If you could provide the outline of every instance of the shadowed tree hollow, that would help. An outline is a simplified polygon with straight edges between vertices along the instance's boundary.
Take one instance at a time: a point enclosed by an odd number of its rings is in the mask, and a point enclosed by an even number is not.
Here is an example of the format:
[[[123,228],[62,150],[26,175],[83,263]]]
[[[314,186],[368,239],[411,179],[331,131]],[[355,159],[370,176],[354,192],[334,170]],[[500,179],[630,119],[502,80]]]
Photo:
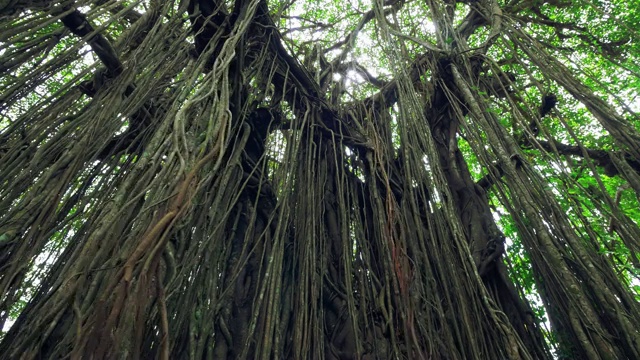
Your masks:
[[[640,116],[640,3],[620,0],[435,0],[311,1],[218,0],[146,1],[94,0],[78,1],[0,0],[0,357],[10,359],[256,359],[640,359],[640,286]]]

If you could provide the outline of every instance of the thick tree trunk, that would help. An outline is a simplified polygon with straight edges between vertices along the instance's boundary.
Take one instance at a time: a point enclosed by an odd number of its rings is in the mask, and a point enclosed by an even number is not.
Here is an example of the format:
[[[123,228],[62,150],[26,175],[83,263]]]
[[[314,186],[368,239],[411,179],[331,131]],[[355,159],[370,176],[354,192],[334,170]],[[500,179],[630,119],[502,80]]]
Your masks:
[[[344,41],[324,49],[283,38],[280,15],[259,0],[233,2],[195,0],[178,2],[149,1],[146,14],[127,2],[88,1],[89,12],[75,2],[0,2],[1,37],[0,66],[13,76],[3,77],[0,109],[8,109],[7,127],[0,130],[0,320],[20,315],[0,342],[0,351],[6,358],[317,359],[503,359],[551,359],[550,342],[557,341],[561,352],[590,359],[638,357],[640,336],[632,325],[639,320],[638,305],[612,264],[598,253],[603,231],[564,213],[557,199],[567,199],[546,189],[538,170],[527,162],[522,151],[537,148],[569,156],[583,156],[611,176],[621,175],[637,191],[638,137],[632,126],[572,75],[569,69],[542,51],[519,51],[532,12],[543,20],[537,26],[559,26],[541,13],[538,5],[515,1],[503,6],[493,0],[470,1],[377,2],[350,27]],[[581,100],[622,149],[619,153],[538,141],[542,119],[555,108],[557,99],[531,114],[522,89],[514,95],[517,78],[488,56],[496,48],[520,67],[522,55],[542,69],[516,69],[533,81],[538,71]],[[490,195],[509,213],[514,235],[525,250],[557,339],[549,339],[504,263],[506,238],[493,217]],[[376,79],[356,61],[349,63],[357,35],[375,23],[380,70],[388,71],[393,79]],[[610,200],[597,211],[613,214],[618,235],[636,264],[638,226]],[[408,9],[424,11],[435,30],[418,37],[399,34],[404,26],[395,16]],[[100,66],[86,68],[78,49],[90,47]],[[366,79],[368,86],[349,93],[351,71]],[[44,88],[50,98],[34,103],[29,92]],[[507,131],[504,121],[514,127],[533,116],[528,129]],[[487,176],[476,182],[472,173],[474,163]],[[490,102],[507,109],[499,120]]]

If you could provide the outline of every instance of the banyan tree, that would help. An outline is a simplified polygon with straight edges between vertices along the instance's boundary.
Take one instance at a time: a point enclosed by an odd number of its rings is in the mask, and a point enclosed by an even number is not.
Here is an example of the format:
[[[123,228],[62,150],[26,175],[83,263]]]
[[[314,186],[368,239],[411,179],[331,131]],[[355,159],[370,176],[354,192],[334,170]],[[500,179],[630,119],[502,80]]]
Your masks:
[[[640,2],[618,0],[354,0],[350,1],[278,0],[133,0],[0,0],[0,343],[0,359],[35,359],[640,359],[640,115]]]

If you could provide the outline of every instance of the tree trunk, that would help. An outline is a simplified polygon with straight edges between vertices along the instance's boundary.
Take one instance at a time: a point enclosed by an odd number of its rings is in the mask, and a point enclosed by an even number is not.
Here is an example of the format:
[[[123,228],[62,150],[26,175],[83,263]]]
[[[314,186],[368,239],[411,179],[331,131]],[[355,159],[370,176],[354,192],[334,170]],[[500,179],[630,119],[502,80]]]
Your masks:
[[[611,359],[640,357],[639,305],[629,283],[639,259],[637,213],[620,205],[634,203],[632,197],[610,196],[611,184],[637,191],[640,137],[632,124],[580,79],[581,73],[555,58],[565,50],[549,42],[567,40],[562,30],[575,32],[580,44],[599,44],[602,59],[617,61],[596,30],[580,24],[580,11],[569,4],[481,1],[377,1],[365,8],[268,3],[262,0],[149,2],[97,1],[81,2],[10,2],[0,5],[1,70],[0,185],[0,323],[7,324],[0,341],[0,352],[8,358],[315,359],[529,359],[562,358]],[[576,119],[559,116],[568,93],[575,97],[611,138],[602,149],[589,148],[591,136],[576,132]],[[604,229],[590,211],[612,217],[610,230]],[[563,20],[546,14],[546,5],[574,20]],[[546,35],[539,27],[554,33],[554,41],[537,41]],[[546,94],[541,83],[548,82],[557,94]]]

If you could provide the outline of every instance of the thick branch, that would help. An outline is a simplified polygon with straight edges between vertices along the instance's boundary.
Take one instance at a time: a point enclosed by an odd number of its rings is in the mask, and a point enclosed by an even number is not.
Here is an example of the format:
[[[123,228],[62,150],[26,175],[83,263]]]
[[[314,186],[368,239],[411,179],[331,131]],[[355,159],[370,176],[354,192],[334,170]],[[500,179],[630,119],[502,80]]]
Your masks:
[[[69,14],[62,17],[61,22],[75,35],[83,39],[89,44],[96,55],[106,68],[95,72],[93,79],[80,84],[80,89],[89,96],[93,97],[104,84],[107,79],[112,79],[122,73],[123,65],[113,48],[105,36],[96,31],[83,13],[76,9]],[[111,155],[118,153],[128,148],[132,151],[136,151],[141,142],[140,135],[152,122],[152,118],[162,111],[153,105],[145,104],[130,117],[130,125],[126,132],[111,139],[98,155],[98,159],[104,159]],[[129,96],[135,89],[134,85],[128,85],[124,95]]]
[[[100,60],[106,67],[108,76],[113,78],[121,73],[123,68],[121,63],[113,48],[107,39],[101,34],[96,32],[92,25],[87,20],[85,16],[77,9],[71,13],[61,18],[62,23],[74,34],[79,37],[84,39],[91,47]]]
[[[585,158],[585,152],[589,159],[593,160],[595,165],[603,168],[606,175],[611,176],[619,175],[619,171],[611,158],[611,152],[605,150],[582,148],[579,146],[566,145],[558,142],[538,141],[539,146],[546,151],[553,152],[557,151],[558,154],[563,155],[568,155],[581,157]],[[631,167],[633,169],[640,174],[640,163],[629,154],[625,152],[624,157]]]

